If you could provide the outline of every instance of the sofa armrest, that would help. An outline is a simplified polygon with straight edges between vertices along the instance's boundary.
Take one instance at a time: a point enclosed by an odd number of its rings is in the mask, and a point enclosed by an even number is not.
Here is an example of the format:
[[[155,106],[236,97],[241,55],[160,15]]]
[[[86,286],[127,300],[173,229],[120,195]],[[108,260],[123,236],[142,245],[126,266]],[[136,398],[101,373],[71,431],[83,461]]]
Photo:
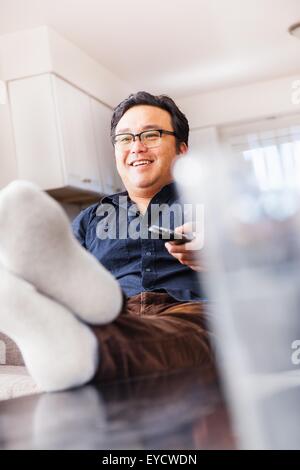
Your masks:
[[[0,331],[0,365],[17,366],[25,366],[24,361],[21,352],[15,342],[10,338],[6,335]]]
[[[14,366],[0,365],[0,400],[6,400],[23,396],[27,395],[36,394],[41,392],[37,385],[27,371],[26,367],[22,366]]]

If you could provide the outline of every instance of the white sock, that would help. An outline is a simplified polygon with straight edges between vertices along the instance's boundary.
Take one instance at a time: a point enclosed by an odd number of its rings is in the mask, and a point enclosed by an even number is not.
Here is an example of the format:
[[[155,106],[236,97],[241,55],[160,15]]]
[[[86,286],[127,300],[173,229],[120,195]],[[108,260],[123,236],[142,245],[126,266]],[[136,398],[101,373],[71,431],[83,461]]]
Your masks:
[[[74,315],[61,305],[37,292],[32,285],[16,276],[0,266],[0,330],[12,338],[20,349],[29,372],[42,391],[57,391],[81,385],[92,379],[96,371],[99,357],[97,339],[89,327],[77,319]]]
[[[41,292],[63,304],[82,319],[89,323],[96,324],[104,324],[113,321],[120,312],[122,304],[122,296],[120,286],[116,280],[92,255],[82,248],[73,235],[69,222],[62,208],[49,196],[32,183],[21,181],[15,181],[0,191],[0,262],[8,269],[32,284]]]

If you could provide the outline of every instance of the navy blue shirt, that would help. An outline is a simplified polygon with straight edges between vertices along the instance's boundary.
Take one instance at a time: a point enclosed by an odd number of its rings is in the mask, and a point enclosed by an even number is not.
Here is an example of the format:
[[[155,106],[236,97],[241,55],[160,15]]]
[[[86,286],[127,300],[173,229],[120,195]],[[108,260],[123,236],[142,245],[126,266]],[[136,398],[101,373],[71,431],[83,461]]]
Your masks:
[[[187,221],[186,215],[173,182],[162,188],[151,200],[144,216],[140,214],[136,205],[130,199],[127,192],[119,193],[104,197],[97,203],[92,205],[84,210],[74,219],[72,226],[74,234],[82,246],[92,254],[114,275],[127,297],[133,296],[142,292],[149,291],[167,292],[176,299],[182,301],[205,300],[199,282],[199,274],[181,263],[168,252],[165,246],[166,240],[154,238],[152,234],[147,230],[150,223],[173,229]]]

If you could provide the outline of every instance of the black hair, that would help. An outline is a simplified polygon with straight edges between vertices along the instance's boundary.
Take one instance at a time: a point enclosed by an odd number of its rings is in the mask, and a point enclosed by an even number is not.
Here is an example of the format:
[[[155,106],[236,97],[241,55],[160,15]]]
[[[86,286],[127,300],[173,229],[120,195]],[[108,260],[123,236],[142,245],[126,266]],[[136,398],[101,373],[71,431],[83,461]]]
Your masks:
[[[167,111],[170,115],[173,128],[176,135],[176,150],[179,151],[179,147],[182,142],[188,145],[189,127],[188,121],[185,115],[180,110],[173,100],[168,95],[160,95],[156,96],[144,91],[139,91],[139,92],[129,95],[129,97],[122,101],[114,110],[111,122],[111,138],[113,139],[116,127],[118,123],[127,110],[135,106],[142,105],[148,105],[157,107]]]

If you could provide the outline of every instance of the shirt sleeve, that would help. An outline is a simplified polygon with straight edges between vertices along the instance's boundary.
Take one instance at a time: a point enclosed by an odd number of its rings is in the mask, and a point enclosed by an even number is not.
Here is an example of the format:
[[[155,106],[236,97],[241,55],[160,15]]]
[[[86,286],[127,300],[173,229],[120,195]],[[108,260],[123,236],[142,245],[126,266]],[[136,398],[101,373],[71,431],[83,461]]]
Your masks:
[[[91,220],[95,212],[98,205],[99,204],[95,204],[91,206],[90,206],[82,211],[76,216],[71,225],[72,230],[75,237],[84,248],[86,248],[86,233]]]

